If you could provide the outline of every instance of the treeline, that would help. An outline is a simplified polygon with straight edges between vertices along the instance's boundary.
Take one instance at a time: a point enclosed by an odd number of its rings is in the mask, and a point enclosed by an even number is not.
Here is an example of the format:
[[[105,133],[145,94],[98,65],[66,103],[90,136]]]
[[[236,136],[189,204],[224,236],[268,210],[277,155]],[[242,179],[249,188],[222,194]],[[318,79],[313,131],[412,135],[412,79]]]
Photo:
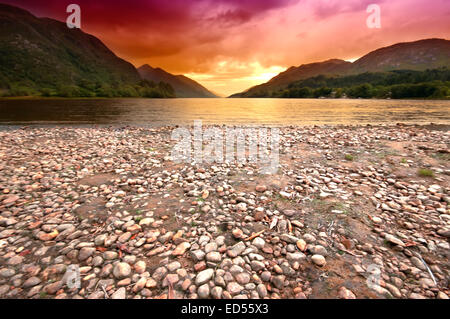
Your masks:
[[[449,98],[450,94],[450,71],[447,67],[433,70],[419,71],[402,70],[383,73],[366,73],[355,75],[336,77],[327,77],[322,75],[291,83],[287,88],[270,93],[266,92],[258,92],[255,97],[301,98],[318,98],[322,97],[331,98],[340,98],[344,97],[355,98],[391,98],[395,99],[410,98],[418,98],[441,99]]]
[[[50,97],[65,97],[69,98],[88,97],[103,97],[107,98],[120,97],[133,97],[156,98],[176,98],[174,88],[169,84],[164,82],[156,83],[151,81],[143,80],[135,84],[122,84],[124,83],[109,85],[111,84],[94,83],[87,80],[82,80],[76,85],[66,85],[62,84],[52,87],[36,88],[32,83],[20,82],[4,84],[0,90],[0,96],[5,97],[35,96]]]

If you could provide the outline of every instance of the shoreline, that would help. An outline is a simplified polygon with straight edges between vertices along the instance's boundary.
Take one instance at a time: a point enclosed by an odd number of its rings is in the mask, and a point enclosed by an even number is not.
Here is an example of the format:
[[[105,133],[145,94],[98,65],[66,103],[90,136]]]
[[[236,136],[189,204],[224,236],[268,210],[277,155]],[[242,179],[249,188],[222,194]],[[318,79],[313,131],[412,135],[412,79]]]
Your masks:
[[[382,123],[374,124],[323,124],[319,125],[315,124],[305,125],[280,125],[262,124],[238,125],[216,124],[203,124],[204,129],[214,127],[220,128],[247,127],[270,127],[282,129],[304,129],[311,128],[328,129],[332,128],[341,129],[352,129],[375,128],[420,128],[432,130],[446,131],[450,130],[450,124],[430,122],[426,124],[416,123],[405,123],[400,122],[393,124],[386,124]],[[104,123],[100,124],[94,123],[73,123],[47,123],[43,124],[37,123],[22,123],[18,124],[10,123],[0,123],[0,132],[6,130],[40,129],[41,128],[64,128],[68,129],[73,128],[90,129],[101,128],[105,129],[110,128],[114,129],[123,128],[152,129],[170,129],[172,130],[181,127],[185,127],[189,129],[193,129],[193,124],[183,125],[168,124],[164,125],[142,124],[132,124]]]
[[[287,126],[280,129],[279,167],[275,175],[259,174],[259,164],[239,163],[175,163],[169,155],[175,143],[170,138],[174,126],[153,127],[119,126],[113,127],[27,127],[0,131],[0,298],[56,298],[61,299],[98,298],[189,298],[254,299],[376,298],[447,299],[450,294],[448,287],[450,222],[450,125],[328,126],[295,127]],[[69,287],[65,279],[69,265],[78,265],[81,287]],[[380,277],[371,277],[374,267],[381,272]],[[375,280],[376,285],[368,284],[367,278]]]

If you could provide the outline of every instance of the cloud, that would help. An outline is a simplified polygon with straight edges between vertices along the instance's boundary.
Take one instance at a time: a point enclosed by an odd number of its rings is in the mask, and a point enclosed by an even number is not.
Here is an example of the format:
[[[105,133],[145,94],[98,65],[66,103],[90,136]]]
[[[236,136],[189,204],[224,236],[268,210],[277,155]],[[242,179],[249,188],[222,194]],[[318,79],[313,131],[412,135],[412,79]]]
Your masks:
[[[370,4],[375,4],[380,5],[386,0],[350,0],[342,1],[336,0],[315,0],[314,3],[314,14],[320,19],[324,19],[342,14],[348,13],[359,12],[364,12]]]
[[[2,1],[29,9],[32,13],[65,21],[67,4],[76,3],[81,5],[83,30],[98,37],[119,56],[128,60],[137,66],[147,63],[177,74],[192,74],[206,83],[208,88],[228,94],[232,90],[243,90],[282,68],[333,58],[349,59],[358,57],[380,47],[399,42],[431,37],[450,38],[450,23],[448,17],[450,1],[445,0],[234,0],[39,0],[8,0]],[[367,6],[372,3],[379,4],[381,8],[382,28],[376,30],[366,28]]]

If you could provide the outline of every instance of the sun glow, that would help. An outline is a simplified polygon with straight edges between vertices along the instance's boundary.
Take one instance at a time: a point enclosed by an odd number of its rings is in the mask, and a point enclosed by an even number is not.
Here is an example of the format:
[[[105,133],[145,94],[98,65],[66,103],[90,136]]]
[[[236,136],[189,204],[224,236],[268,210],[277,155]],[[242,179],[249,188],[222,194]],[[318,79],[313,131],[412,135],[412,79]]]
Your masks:
[[[244,63],[235,61],[221,60],[216,63],[215,72],[206,74],[194,73],[184,74],[207,87],[216,93],[220,95],[226,96],[243,91],[246,88],[267,82],[274,77],[287,68],[280,66],[263,67],[258,61],[249,63]]]

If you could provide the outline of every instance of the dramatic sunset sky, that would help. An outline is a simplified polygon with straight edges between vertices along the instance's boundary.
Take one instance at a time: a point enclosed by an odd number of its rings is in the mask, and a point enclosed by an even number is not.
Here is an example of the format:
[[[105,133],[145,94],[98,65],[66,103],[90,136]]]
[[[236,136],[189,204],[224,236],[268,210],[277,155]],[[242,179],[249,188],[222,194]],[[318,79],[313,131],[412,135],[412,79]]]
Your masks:
[[[67,4],[74,3],[81,5],[82,30],[98,37],[119,56],[131,62],[137,67],[145,63],[162,68],[172,73],[186,75],[198,81],[214,92],[225,95],[242,91],[251,86],[264,82],[290,66],[336,58],[353,60],[377,48],[401,42],[433,37],[450,39],[450,0],[68,0],[0,0],[7,3],[27,9],[37,16],[55,18],[65,22],[67,15],[66,10]],[[366,11],[368,4],[378,4],[381,8],[381,29],[369,29],[365,21],[369,15]]]

